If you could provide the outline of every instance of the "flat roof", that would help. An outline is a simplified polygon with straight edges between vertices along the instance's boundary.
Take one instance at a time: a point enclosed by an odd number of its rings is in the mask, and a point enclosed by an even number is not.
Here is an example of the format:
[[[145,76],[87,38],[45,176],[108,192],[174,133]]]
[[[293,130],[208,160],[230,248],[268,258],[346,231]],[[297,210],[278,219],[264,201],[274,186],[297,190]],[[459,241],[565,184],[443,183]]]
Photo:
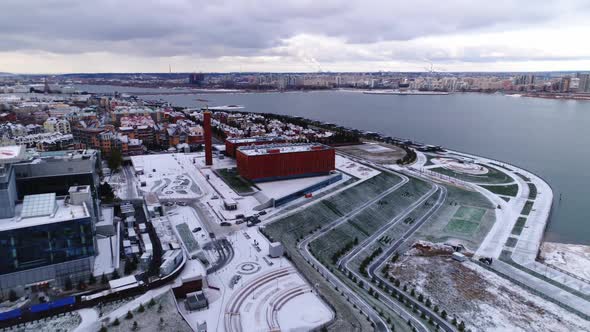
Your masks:
[[[131,275],[132,276],[128,276],[117,279],[111,280],[109,281],[109,285],[111,289],[115,289],[121,287],[137,283],[137,278],[136,280],[135,276]]]
[[[301,152],[314,151],[328,150],[333,148],[326,145],[317,143],[302,143],[300,144],[272,144],[268,145],[248,146],[243,146],[238,148],[238,151],[248,156],[255,156],[271,154],[281,154]]]
[[[16,145],[14,146],[4,146],[0,147],[0,164],[6,163],[10,163],[24,159],[25,155],[25,146]]]
[[[33,217],[21,218],[21,214],[23,209],[23,204],[17,204],[15,208],[15,217],[0,219],[0,231],[4,231],[23,228],[36,226],[40,225],[49,224],[90,217],[90,214],[85,204],[81,205],[77,205],[67,204],[66,206],[64,199],[57,199],[56,201],[57,208],[53,215],[35,216]]]
[[[270,142],[280,140],[285,140],[285,138],[281,136],[254,136],[256,137],[236,138],[227,138],[226,140],[230,142],[235,144],[244,143],[268,142]]]

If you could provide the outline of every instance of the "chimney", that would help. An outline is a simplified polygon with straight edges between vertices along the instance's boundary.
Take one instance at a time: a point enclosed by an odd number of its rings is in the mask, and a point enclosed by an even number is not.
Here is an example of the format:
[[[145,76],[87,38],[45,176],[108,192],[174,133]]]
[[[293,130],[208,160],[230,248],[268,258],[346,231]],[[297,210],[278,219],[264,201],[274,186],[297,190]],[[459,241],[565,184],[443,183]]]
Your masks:
[[[204,117],[203,124],[204,129],[205,149],[205,163],[207,166],[211,166],[213,162],[212,159],[212,143],[211,120],[211,112],[207,110],[203,112]]]

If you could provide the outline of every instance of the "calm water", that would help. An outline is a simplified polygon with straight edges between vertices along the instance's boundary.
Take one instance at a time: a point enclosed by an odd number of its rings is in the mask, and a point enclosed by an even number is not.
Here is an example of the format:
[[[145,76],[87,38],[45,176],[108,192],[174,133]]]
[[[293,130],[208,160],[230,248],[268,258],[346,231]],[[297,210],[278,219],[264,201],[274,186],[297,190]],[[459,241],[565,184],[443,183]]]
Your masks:
[[[327,92],[242,94],[161,95],[145,97],[149,99],[164,99],[178,106],[192,107],[203,106],[194,99],[201,98],[209,100],[209,105],[241,104],[245,106],[247,111],[296,115],[352,127],[443,146],[508,162],[532,171],[546,180],[553,188],[555,200],[551,219],[546,234],[546,240],[570,243],[590,244],[590,176],[588,170],[590,166],[590,132],[590,102],[576,101],[563,101],[480,94],[457,94],[446,96],[418,96],[366,95],[356,92],[331,91]],[[119,87],[117,91],[126,91]]]

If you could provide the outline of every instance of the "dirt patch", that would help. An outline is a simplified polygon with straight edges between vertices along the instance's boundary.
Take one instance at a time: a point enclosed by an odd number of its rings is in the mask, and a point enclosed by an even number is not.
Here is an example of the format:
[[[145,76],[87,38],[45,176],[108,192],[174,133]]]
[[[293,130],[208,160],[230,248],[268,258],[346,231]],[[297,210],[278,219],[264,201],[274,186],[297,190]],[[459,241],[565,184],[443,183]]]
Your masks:
[[[454,260],[447,256],[422,257],[405,255],[401,257],[395,264],[391,265],[390,274],[400,280],[404,284],[422,294],[448,313],[450,317],[457,316],[459,320],[465,321],[467,327],[473,331],[578,331],[590,329],[590,323],[558,306],[530,293],[493,273],[469,261],[461,263]]]

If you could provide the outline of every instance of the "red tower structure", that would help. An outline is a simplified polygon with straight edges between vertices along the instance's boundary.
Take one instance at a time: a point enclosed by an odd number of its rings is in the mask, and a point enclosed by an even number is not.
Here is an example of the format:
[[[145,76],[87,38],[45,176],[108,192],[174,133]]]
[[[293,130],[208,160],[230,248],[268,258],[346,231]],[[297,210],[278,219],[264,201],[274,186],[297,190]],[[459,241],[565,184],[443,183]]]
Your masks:
[[[212,141],[211,118],[211,111],[206,111],[202,114],[204,115],[203,122],[204,131],[205,149],[205,164],[210,167],[213,163],[212,156]]]

